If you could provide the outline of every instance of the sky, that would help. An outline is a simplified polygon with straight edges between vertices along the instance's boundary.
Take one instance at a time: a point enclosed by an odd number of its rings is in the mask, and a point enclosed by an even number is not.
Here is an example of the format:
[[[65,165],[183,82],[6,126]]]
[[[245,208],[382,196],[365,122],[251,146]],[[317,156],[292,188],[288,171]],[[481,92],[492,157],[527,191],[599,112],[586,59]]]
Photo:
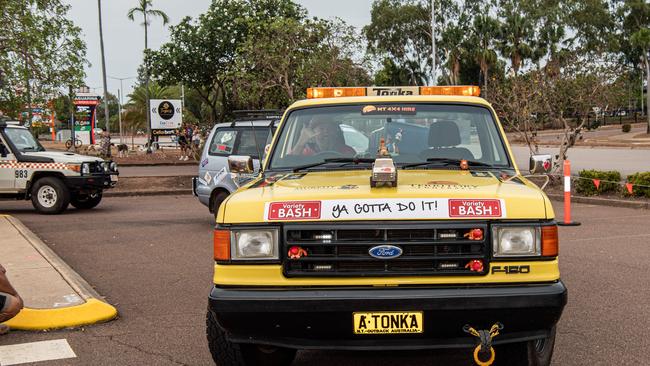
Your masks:
[[[102,5],[102,17],[107,76],[108,91],[116,96],[120,85],[120,80],[109,78],[132,78],[123,80],[124,94],[123,101],[127,101],[126,95],[131,92],[137,73],[137,69],[141,62],[144,45],[144,30],[141,24],[143,20],[130,21],[126,16],[129,9],[137,6],[138,0],[103,0]],[[87,46],[87,58],[92,66],[86,68],[86,85],[90,87],[92,92],[103,94],[98,18],[97,13],[97,2],[85,0],[65,0],[62,2],[72,5],[67,17],[82,29],[82,36]],[[359,28],[369,23],[372,0],[293,0],[306,8],[311,16],[327,19],[340,18],[349,24]],[[154,8],[164,11],[170,18],[170,24],[175,25],[185,16],[195,17],[207,10],[212,0],[153,0]],[[163,27],[161,19],[154,19],[149,28],[149,48],[157,49],[170,38],[168,26]]]

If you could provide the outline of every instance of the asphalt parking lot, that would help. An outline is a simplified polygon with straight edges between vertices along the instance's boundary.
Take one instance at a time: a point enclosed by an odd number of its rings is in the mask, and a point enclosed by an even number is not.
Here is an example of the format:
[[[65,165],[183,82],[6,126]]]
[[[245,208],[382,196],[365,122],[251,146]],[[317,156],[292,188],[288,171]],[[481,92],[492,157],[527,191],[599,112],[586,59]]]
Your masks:
[[[141,197],[107,198],[97,209],[86,213],[72,209],[55,218],[36,214],[28,202],[0,202],[0,212],[15,216],[37,234],[60,256],[114,305],[119,309],[120,317],[113,322],[77,329],[41,333],[17,331],[0,338],[0,346],[49,339],[67,339],[78,358],[40,363],[50,365],[211,365],[204,329],[207,295],[211,285],[212,259],[211,215],[192,196]],[[620,365],[645,364],[650,343],[646,333],[650,326],[650,299],[648,265],[650,258],[650,211],[575,204],[572,218],[582,222],[582,227],[560,228],[562,277],[569,289],[569,301],[559,325],[554,360],[554,365]],[[456,351],[370,353],[368,352],[299,352],[294,366],[342,365],[469,365],[469,353]],[[560,205],[555,210],[560,215]]]

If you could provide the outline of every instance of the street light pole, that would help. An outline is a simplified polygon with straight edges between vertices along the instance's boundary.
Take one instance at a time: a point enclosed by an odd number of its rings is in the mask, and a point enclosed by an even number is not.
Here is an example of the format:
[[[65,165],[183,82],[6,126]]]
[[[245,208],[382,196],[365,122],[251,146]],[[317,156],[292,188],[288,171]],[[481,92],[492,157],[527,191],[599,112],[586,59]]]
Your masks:
[[[123,138],[122,119],[122,104],[121,89],[122,88],[118,89],[118,120],[119,130],[120,140],[120,144],[123,144]]]
[[[108,104],[109,102],[108,96],[107,85],[106,67],[104,51],[103,32],[102,27],[101,4],[101,0],[98,0],[98,8],[99,26],[100,40],[100,44],[102,63],[102,76],[103,80],[104,100],[104,108],[105,118],[106,132],[110,138],[109,108]],[[108,146],[107,155],[109,158],[111,155],[111,151],[110,146]],[[90,133],[94,135],[94,131]]]
[[[435,0],[431,0],[431,26],[432,48],[432,55],[431,53],[432,61],[432,85],[435,86],[437,85],[436,58],[436,34],[435,27],[436,29],[435,18]]]
[[[123,95],[124,91],[123,90],[123,80],[134,79],[137,77],[127,77],[121,78],[109,76],[107,77],[109,78],[121,81],[120,82],[120,88],[118,91],[119,116],[120,143],[123,144],[124,142],[124,137],[123,133],[122,120],[121,115],[122,117]]]

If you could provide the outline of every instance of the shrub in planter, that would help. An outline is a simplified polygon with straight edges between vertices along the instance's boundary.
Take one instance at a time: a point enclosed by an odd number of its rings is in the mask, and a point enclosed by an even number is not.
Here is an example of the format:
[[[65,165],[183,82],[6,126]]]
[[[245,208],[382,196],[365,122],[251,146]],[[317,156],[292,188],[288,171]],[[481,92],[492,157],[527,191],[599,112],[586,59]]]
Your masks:
[[[621,176],[619,172],[615,171],[583,170],[579,172],[579,177],[588,179],[578,179],[575,185],[576,191],[578,193],[587,196],[596,195],[600,193],[611,192],[616,192],[620,189],[620,185],[616,183],[603,182],[605,181],[616,182],[620,182]],[[597,179],[602,180],[598,190],[591,179]]]
[[[640,185],[649,186],[645,187],[633,186],[633,195],[641,197],[644,196],[650,198],[650,172],[639,172],[628,176],[627,179],[628,183],[636,184]],[[625,193],[627,195],[629,195],[626,188]]]
[[[631,125],[628,123],[622,125],[622,132],[625,133],[629,133],[631,130]]]

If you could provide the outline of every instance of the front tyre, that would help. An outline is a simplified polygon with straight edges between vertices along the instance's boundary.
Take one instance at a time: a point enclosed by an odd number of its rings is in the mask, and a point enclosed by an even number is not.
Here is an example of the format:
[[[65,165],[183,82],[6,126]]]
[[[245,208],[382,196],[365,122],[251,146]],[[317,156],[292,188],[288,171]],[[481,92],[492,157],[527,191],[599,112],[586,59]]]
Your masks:
[[[31,199],[34,207],[40,214],[59,214],[67,208],[70,202],[70,192],[61,179],[54,177],[45,177],[36,181],[31,190]]]
[[[228,193],[224,192],[219,192],[213,197],[212,202],[211,211],[213,212],[215,220],[217,220],[219,209],[224,200],[228,197]]]
[[[207,315],[207,326],[206,330],[209,347],[214,362],[219,366],[252,366],[256,365],[275,366],[287,366],[291,364],[296,354],[296,350],[274,347],[232,343],[227,338],[225,333],[217,323],[216,317],[212,311],[208,310]]]
[[[102,198],[102,191],[91,194],[79,194],[73,195],[70,202],[75,208],[80,209],[91,209],[97,206],[101,202]]]
[[[530,366],[547,366],[551,364],[556,334],[556,327],[552,327],[548,337],[543,339],[520,343],[503,345],[497,348],[497,355],[495,365]]]

